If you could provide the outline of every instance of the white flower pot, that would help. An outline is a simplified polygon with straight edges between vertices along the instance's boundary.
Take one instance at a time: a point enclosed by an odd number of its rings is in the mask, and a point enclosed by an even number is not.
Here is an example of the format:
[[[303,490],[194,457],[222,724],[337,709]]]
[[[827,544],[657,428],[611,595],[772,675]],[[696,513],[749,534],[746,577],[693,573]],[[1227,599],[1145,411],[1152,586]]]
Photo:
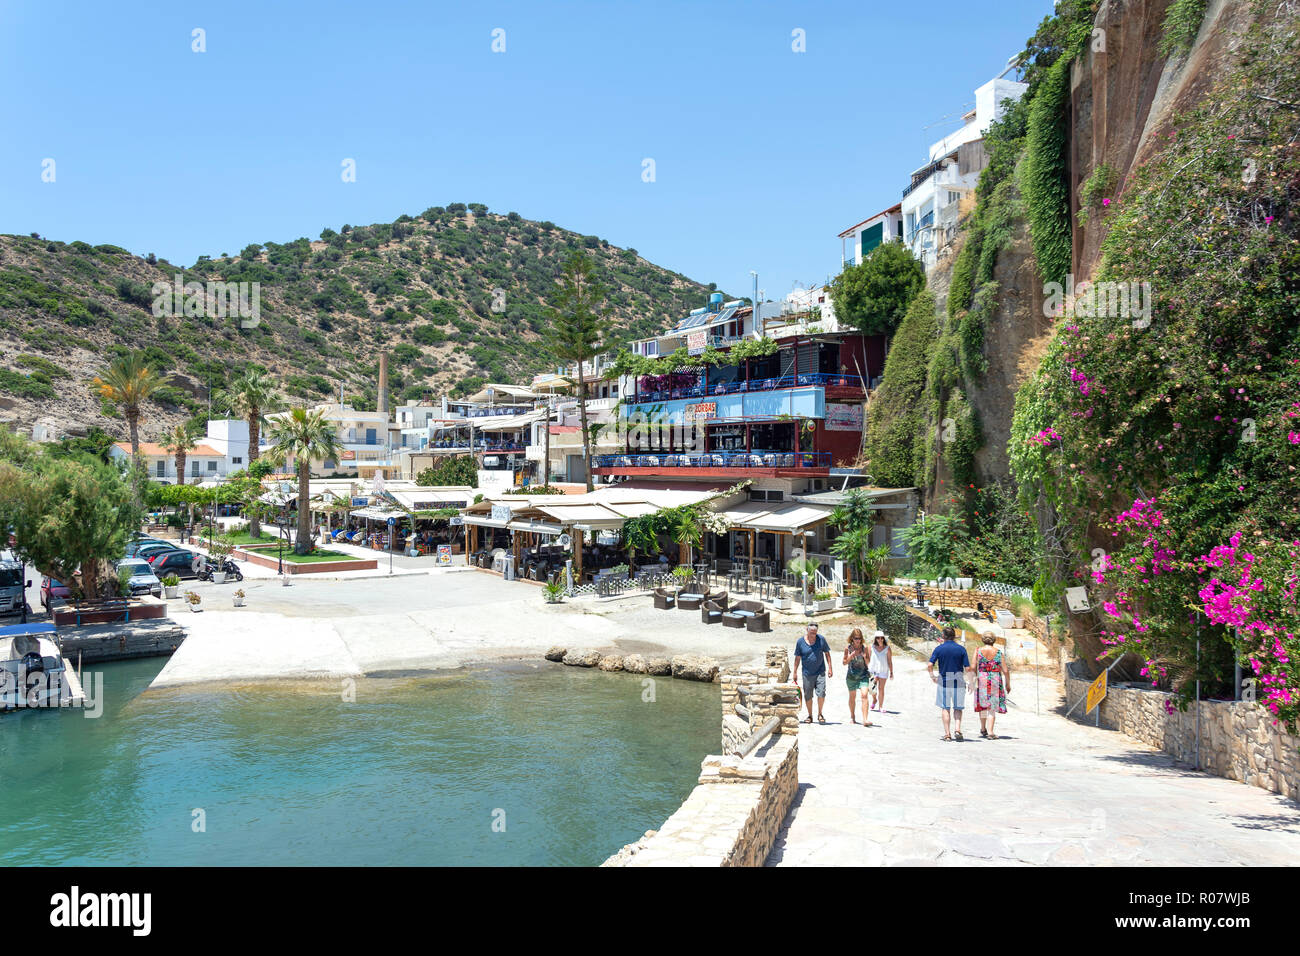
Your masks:
[[[191,603],[187,606],[189,606],[189,610],[193,613],[201,613],[202,609],[199,605]]]
[[[234,607],[244,607],[244,598],[238,597],[233,597],[233,603]]]
[[[791,606],[791,601],[787,598],[776,598],[771,601],[772,607],[778,610],[788,610]]]
[[[218,571],[213,573],[213,583],[218,585],[225,583],[227,573]]]
[[[175,599],[178,595],[179,586],[166,586],[164,589],[166,599]]]

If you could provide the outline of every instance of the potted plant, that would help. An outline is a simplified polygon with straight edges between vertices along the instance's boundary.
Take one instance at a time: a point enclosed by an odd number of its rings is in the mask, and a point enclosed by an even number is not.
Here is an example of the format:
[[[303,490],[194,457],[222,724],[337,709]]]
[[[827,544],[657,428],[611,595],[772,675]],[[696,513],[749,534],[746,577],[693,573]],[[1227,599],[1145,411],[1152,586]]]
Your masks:
[[[233,601],[234,607],[240,607],[244,606],[245,593],[243,589],[239,589],[233,593]]]
[[[180,579],[175,573],[169,573],[163,578],[161,583],[164,587],[166,599],[175,599],[178,595],[178,590]]]
[[[201,597],[193,591],[187,591],[185,597],[190,611],[194,613],[198,613],[202,611],[201,605]]]
[[[823,590],[815,593],[812,603],[815,612],[822,612],[834,609],[837,598],[836,592],[829,590]]]
[[[561,602],[565,592],[564,584],[560,581],[558,575],[542,585],[543,596],[547,604],[555,604]]]
[[[218,584],[223,584],[227,576],[223,568],[226,560],[234,550],[233,539],[227,535],[223,535],[212,540],[209,547],[209,554],[214,563],[213,572],[213,583]]]

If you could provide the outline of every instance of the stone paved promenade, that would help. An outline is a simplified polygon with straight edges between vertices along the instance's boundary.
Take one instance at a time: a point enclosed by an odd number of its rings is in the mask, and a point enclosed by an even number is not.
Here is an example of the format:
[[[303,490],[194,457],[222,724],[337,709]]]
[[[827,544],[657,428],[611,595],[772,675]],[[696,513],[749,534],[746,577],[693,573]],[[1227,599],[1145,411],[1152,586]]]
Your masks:
[[[849,722],[843,673],[837,653],[825,709],[828,724],[800,725],[799,794],[767,863],[773,865],[1300,865],[1300,804],[1244,784],[1179,768],[1167,757],[1119,734],[1066,720],[1056,713],[1060,685],[1042,680],[1042,715],[1035,717],[1034,677],[1013,674],[1011,702],[996,726],[1002,740],[982,740],[974,710],[967,710],[963,726],[966,742],[943,742],[932,685],[921,663],[898,655],[885,702],[890,714],[873,713],[871,729]]]

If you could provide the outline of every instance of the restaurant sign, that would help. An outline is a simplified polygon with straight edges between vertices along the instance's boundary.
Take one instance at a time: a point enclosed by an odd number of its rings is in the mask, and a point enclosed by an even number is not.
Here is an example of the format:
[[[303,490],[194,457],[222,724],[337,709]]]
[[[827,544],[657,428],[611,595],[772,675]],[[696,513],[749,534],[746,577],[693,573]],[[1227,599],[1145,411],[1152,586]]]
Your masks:
[[[494,522],[505,523],[511,520],[513,512],[509,505],[493,505],[491,508],[491,520]]]
[[[708,338],[708,330],[702,330],[695,332],[689,333],[686,338],[688,354],[693,355],[702,354],[706,349]]]
[[[347,461],[351,461],[355,460],[356,456],[355,450],[344,450],[341,456],[341,460]]]
[[[848,404],[826,403],[825,426],[828,431],[861,431],[863,423],[863,406],[859,404]]]
[[[366,507],[369,503],[369,498],[365,496],[355,496],[351,498],[351,503],[352,507]]]
[[[702,403],[689,404],[685,405],[683,411],[683,419],[686,423],[713,418],[716,414],[717,407],[716,402],[700,402]]]

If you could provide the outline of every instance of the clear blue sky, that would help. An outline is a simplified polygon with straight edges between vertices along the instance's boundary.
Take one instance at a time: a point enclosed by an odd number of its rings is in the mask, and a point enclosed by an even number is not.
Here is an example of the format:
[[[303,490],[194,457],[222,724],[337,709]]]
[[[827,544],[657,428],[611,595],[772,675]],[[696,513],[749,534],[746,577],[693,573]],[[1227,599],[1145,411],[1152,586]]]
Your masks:
[[[0,231],[119,245],[188,265],[201,254],[237,253],[246,243],[317,237],[323,227],[388,221],[448,202],[476,202],[631,246],[656,263],[741,295],[749,293],[753,268],[770,298],[839,271],[839,231],[899,200],[909,172],[924,163],[928,144],[955,128],[976,87],[999,72],[1053,7],[1049,0],[794,3],[331,2],[77,2],[9,0],[0,4],[0,79],[6,92],[0,153]],[[191,52],[191,30],[205,29],[207,52]],[[356,183],[341,181],[343,159],[356,160]],[[56,183],[40,181],[45,158],[55,159]],[[642,182],[642,159],[655,160],[656,182]],[[794,29],[806,31],[806,53],[791,51]],[[492,30],[505,30],[505,53],[492,53]]]

